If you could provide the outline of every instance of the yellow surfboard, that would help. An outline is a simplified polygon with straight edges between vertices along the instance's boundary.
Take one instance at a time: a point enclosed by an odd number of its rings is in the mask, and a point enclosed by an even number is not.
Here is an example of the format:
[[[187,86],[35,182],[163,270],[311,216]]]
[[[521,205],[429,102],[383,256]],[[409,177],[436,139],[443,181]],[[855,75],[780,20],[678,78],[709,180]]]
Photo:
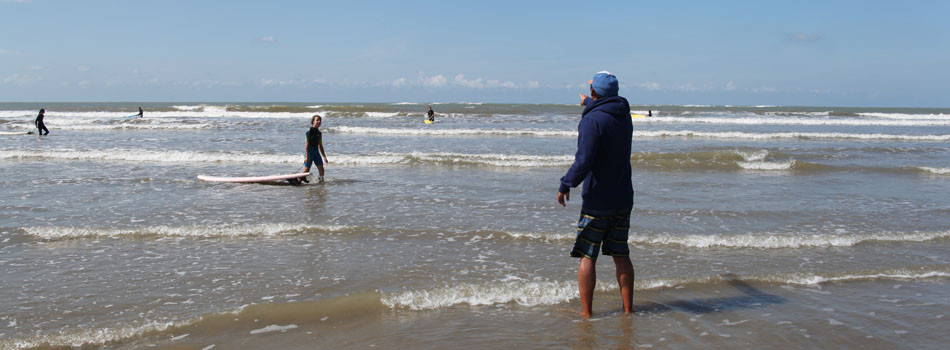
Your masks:
[[[640,114],[635,114],[631,113],[631,118],[633,119],[644,118],[647,116]]]
[[[426,119],[424,121],[425,124],[430,124],[434,123],[434,121]]]

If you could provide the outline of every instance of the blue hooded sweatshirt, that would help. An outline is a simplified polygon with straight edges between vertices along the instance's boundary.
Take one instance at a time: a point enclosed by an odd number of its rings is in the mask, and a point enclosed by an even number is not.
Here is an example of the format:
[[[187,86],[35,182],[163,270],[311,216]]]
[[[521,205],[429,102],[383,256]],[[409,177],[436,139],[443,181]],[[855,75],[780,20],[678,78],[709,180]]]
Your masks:
[[[595,100],[589,98],[584,101],[585,108],[578,126],[578,144],[574,163],[561,179],[559,192],[568,193],[570,189],[584,182],[582,196],[584,209],[602,212],[606,212],[631,209],[633,205],[633,193],[630,162],[632,137],[632,123],[628,101],[619,95]]]

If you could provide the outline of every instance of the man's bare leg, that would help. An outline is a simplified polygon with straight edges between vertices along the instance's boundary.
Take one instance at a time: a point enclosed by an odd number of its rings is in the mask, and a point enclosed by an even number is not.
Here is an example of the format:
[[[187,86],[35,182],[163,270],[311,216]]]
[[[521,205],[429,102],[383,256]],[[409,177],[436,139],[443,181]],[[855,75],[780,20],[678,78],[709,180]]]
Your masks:
[[[578,270],[578,280],[579,292],[582,305],[582,309],[581,316],[584,318],[590,318],[592,315],[592,304],[593,294],[596,282],[595,261],[585,257],[580,259],[580,262]]]
[[[633,304],[632,300],[634,292],[634,275],[635,273],[630,258],[625,256],[621,257],[613,257],[616,269],[616,275],[620,288],[624,311],[626,313],[633,313]]]

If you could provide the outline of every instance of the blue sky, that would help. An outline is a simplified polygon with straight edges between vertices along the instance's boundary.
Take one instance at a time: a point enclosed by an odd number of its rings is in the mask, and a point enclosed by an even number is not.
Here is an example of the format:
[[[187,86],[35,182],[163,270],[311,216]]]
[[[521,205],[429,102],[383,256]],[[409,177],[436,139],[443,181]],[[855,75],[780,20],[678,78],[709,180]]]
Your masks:
[[[950,107],[950,2],[946,1],[682,1],[413,1],[156,1],[0,0],[0,101],[211,101],[394,102],[405,101],[549,103],[574,103],[593,73],[606,69],[620,77],[622,94],[635,104],[704,104]]]

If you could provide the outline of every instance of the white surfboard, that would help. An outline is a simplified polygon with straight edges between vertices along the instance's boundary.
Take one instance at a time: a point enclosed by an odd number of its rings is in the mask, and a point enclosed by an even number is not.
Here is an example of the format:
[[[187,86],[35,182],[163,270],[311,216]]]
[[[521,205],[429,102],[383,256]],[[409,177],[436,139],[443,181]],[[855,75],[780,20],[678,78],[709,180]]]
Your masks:
[[[0,131],[0,135],[26,135],[34,133],[31,131],[14,132]]]
[[[203,175],[198,175],[197,178],[202,181],[217,182],[244,183],[253,183],[268,182],[292,179],[297,179],[312,175],[310,173],[297,173],[295,174],[273,175],[268,176],[246,177],[223,177]]]

